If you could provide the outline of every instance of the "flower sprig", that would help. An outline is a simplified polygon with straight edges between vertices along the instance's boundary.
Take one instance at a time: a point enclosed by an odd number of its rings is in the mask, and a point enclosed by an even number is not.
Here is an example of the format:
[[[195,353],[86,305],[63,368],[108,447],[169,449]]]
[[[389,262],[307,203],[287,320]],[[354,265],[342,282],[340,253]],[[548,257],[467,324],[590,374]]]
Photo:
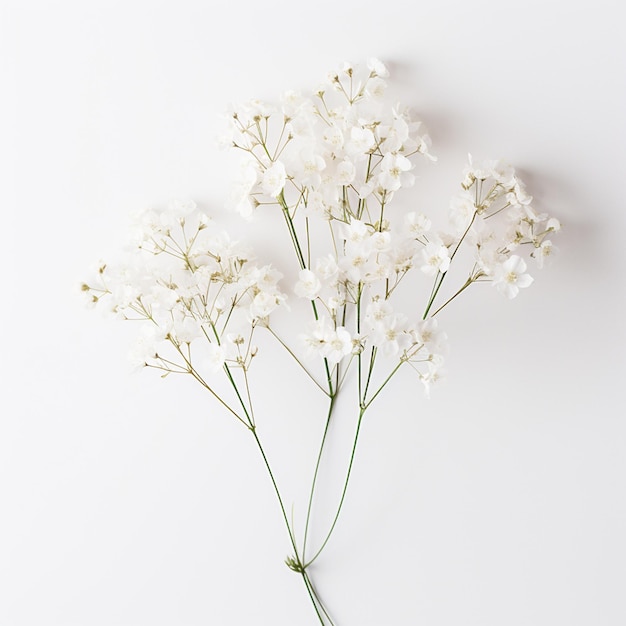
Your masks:
[[[280,212],[285,223],[286,243],[294,249],[295,270],[284,274],[296,277],[289,285],[272,263],[259,264],[250,250],[221,231],[193,202],[175,202],[165,209],[142,212],[136,219],[133,250],[125,264],[100,264],[95,278],[81,287],[92,304],[105,305],[120,317],[145,322],[135,354],[138,363],[168,374],[190,374],[252,433],[276,494],[292,548],[286,566],[301,576],[320,623],[334,625],[311,580],[309,568],[325,550],[340,516],[348,487],[364,416],[400,368],[411,367],[427,393],[443,375],[448,337],[439,324],[440,313],[474,284],[489,283],[510,299],[533,282],[527,264],[542,268],[556,251],[551,238],[561,229],[558,220],[534,209],[533,201],[513,167],[501,161],[474,162],[471,156],[450,204],[446,229],[434,230],[432,218],[419,210],[403,211],[394,198],[415,184],[414,168],[434,161],[427,132],[408,109],[385,101],[387,68],[374,58],[363,68],[346,63],[309,95],[286,91],[278,105],[254,100],[230,109],[223,143],[241,157],[227,204],[247,219],[262,219],[266,212]],[[303,535],[298,538],[259,435],[249,380],[258,351],[255,342],[256,332],[267,332],[329,400],[304,514]],[[311,556],[309,533],[319,473],[338,396],[347,385],[356,385],[355,429],[342,491],[327,532]],[[295,338],[277,328],[275,313],[288,304],[309,314]],[[397,295],[411,281],[430,284],[425,302],[407,304]],[[222,374],[232,393],[226,398],[211,381]]]

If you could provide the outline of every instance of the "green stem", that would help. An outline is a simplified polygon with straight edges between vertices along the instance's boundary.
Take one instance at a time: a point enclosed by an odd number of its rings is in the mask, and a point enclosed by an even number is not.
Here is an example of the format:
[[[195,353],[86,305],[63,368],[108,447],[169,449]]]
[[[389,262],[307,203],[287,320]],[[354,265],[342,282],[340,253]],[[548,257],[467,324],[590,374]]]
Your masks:
[[[405,361],[406,360],[400,360],[394,368],[368,402],[364,404],[362,410],[365,411],[372,403],[381,392],[391,379],[396,373]]]
[[[362,407],[360,410],[356,430],[348,467],[346,477],[337,511],[326,537],[318,550],[312,558],[307,562],[305,562],[304,567],[306,569],[316,560],[323,550],[328,542],[333,532],[341,512],[345,498],[353,465],[361,425],[363,416],[367,407]]]
[[[324,394],[330,397],[330,395],[308,370],[303,364],[300,360],[284,341],[279,337],[269,325],[267,325],[266,328],[270,333],[278,342],[288,353],[296,362],[300,367],[312,381]]]
[[[318,454],[313,477],[311,487],[308,504],[305,525],[302,553],[303,562],[306,557],[305,557],[312,506],[317,480],[320,465],[333,411],[336,395],[331,396],[331,397],[325,426]]]
[[[253,436],[260,452],[271,481],[275,493],[278,500],[282,516],[286,527],[296,560],[300,563],[296,542],[277,483],[261,442],[254,426],[248,428]],[[319,598],[312,585],[308,576],[302,567],[300,572],[303,578],[304,583],[320,623],[322,626],[326,626],[324,619],[321,614],[320,609],[325,613],[332,626],[332,622],[323,607]]]
[[[422,319],[426,319],[443,282],[449,271],[449,269],[444,273],[439,272],[435,281],[436,287],[434,286]],[[450,257],[450,265],[461,245],[471,228],[478,213],[479,212],[475,211],[469,224],[457,244],[453,252]]]
[[[289,213],[289,209],[283,193],[282,191],[277,198],[279,202],[292,240],[301,269],[306,269],[306,263],[304,257],[291,216]]]
[[[474,282],[471,277],[470,277],[462,287],[452,296],[433,313],[431,317],[435,316],[446,306],[451,302],[466,289]]]
[[[290,234],[301,269],[307,269],[307,267],[291,215],[290,215],[288,206],[283,193],[282,190],[278,197],[278,198],[287,227]],[[329,389],[329,395],[333,395],[333,391],[330,368],[327,359],[324,358],[325,371]],[[319,320],[319,316],[315,302],[311,301],[312,308],[315,320]]]

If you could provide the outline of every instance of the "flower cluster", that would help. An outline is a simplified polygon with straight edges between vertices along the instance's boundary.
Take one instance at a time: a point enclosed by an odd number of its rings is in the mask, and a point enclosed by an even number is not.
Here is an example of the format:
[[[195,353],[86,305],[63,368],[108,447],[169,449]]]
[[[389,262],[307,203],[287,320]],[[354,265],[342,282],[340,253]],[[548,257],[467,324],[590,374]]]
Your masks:
[[[344,502],[363,415],[401,367],[411,367],[428,394],[432,385],[442,377],[448,337],[439,325],[439,314],[474,283],[489,283],[510,299],[532,283],[528,262],[541,269],[555,252],[551,237],[560,230],[559,221],[534,209],[532,199],[512,167],[498,160],[475,164],[470,156],[458,192],[452,197],[446,228],[435,230],[432,218],[417,210],[403,211],[394,200],[416,181],[413,171],[417,164],[432,161],[429,136],[406,108],[389,105],[385,100],[387,68],[374,58],[363,69],[346,63],[310,95],[287,91],[278,106],[255,100],[231,109],[223,142],[240,156],[240,166],[227,203],[247,219],[261,219],[268,210],[284,219],[286,240],[294,253],[295,268],[283,270],[291,284],[270,264],[258,264],[250,251],[223,232],[192,202],[174,202],[166,209],[139,213],[133,231],[133,248],[125,262],[115,265],[100,263],[94,280],[81,286],[90,303],[104,305],[122,318],[145,321],[135,352],[136,363],[163,371],[191,375],[252,433],[274,487],[293,551],[285,563],[301,575],[321,625],[334,625],[306,570],[320,556],[333,532]],[[253,340],[258,327],[267,331],[328,398],[328,410],[302,527],[304,536],[300,544],[258,434],[248,371],[258,350]],[[338,394],[349,384],[355,384],[357,422],[351,454],[335,516],[317,552],[307,558],[307,543],[318,472]],[[299,343],[277,328],[275,312],[288,302],[307,316],[298,331]],[[224,374],[228,398],[215,386],[217,374]],[[317,371],[304,364],[300,351],[317,361]],[[412,296],[408,309],[402,297],[406,284]],[[421,304],[416,294],[429,294]],[[425,283],[425,289],[416,288],[415,281]]]
[[[198,210],[194,202],[172,202],[166,210],[148,210],[137,215],[133,230],[133,248],[124,262],[114,266],[103,263],[99,265],[95,282],[81,286],[91,303],[106,303],[110,310],[125,319],[147,321],[133,353],[137,363],[171,372],[187,372],[199,376],[203,370],[218,371],[226,364],[247,369],[257,349],[251,342],[253,332],[286,298],[278,286],[280,275],[271,265],[257,266],[250,252],[223,232],[219,232],[206,214]]]
[[[388,210],[398,190],[414,184],[415,159],[432,160],[429,137],[408,110],[385,101],[387,68],[374,58],[364,70],[346,63],[310,96],[288,91],[278,106],[256,100],[231,109],[225,143],[241,154],[239,176],[232,188],[229,205],[247,217],[259,217],[259,207],[273,207],[283,213],[300,271],[290,291],[297,297],[311,301],[314,316],[301,338],[307,354],[319,357],[330,367],[339,367],[368,352],[371,365],[377,354],[413,366],[427,388],[440,376],[445,352],[445,333],[438,329],[435,315],[474,282],[489,282],[510,299],[533,281],[525,262],[532,257],[540,268],[555,250],[549,235],[560,230],[558,220],[537,212],[514,168],[498,161],[475,164],[470,157],[459,192],[451,199],[448,230],[435,232],[430,217],[415,211]],[[111,308],[127,319],[143,319],[151,322],[138,343],[137,361],[169,371],[192,371],[191,349],[208,369],[218,371],[226,364],[247,368],[255,351],[250,339],[258,325],[269,327],[269,315],[287,299],[278,287],[279,273],[269,265],[257,266],[249,253],[223,233],[216,233],[210,219],[191,202],[174,202],[166,211],[146,211],[137,218],[135,255],[122,267],[101,266],[98,285],[83,287],[96,302],[106,294]],[[430,299],[421,312],[401,313],[392,299],[398,285],[416,268],[417,274],[433,282]],[[438,308],[434,305],[461,245],[472,247],[474,258],[466,279]],[[178,358],[170,361],[157,346],[168,341]],[[311,236],[316,222],[325,226],[325,241]]]
[[[454,235],[457,239],[467,236],[468,241],[474,246],[476,263],[474,279],[485,277],[502,293],[509,298],[515,297],[521,288],[528,287],[533,281],[532,275],[526,273],[527,265],[523,255],[533,258],[537,267],[541,269],[556,251],[550,237],[562,227],[557,219],[536,211],[532,205],[532,197],[526,192],[525,187],[511,166],[499,161],[490,161],[474,166],[471,155],[462,185],[462,191],[453,198],[451,204],[450,221]]]
[[[270,199],[289,205],[293,216],[298,211],[346,221],[350,217],[360,218],[366,214],[371,220],[373,204],[383,207],[400,187],[409,187],[414,183],[412,155],[423,155],[433,159],[429,152],[430,142],[428,135],[421,131],[421,122],[412,120],[408,110],[397,107],[389,107],[384,100],[386,68],[378,60],[371,60],[365,76],[360,77],[356,68],[349,64],[329,75],[327,81],[310,97],[292,91],[284,94],[280,108],[257,100],[235,107],[229,116],[229,128],[222,141],[225,145],[240,148],[242,155],[238,179],[231,190],[230,205],[248,218],[259,205]]]
[[[415,159],[431,156],[429,137],[407,109],[385,102],[387,68],[374,58],[363,71],[349,63],[329,74],[326,81],[310,96],[288,91],[278,106],[256,100],[231,109],[225,142],[241,155],[239,176],[232,189],[229,206],[248,218],[256,216],[260,207],[273,206],[284,213],[301,268],[293,293],[322,306],[308,332],[302,336],[309,352],[336,364],[369,348],[403,362],[420,363],[419,378],[428,385],[437,378],[444,350],[432,349],[421,337],[418,327],[426,321],[434,325],[432,317],[472,283],[489,281],[510,299],[533,281],[520,251],[524,246],[540,268],[555,249],[547,236],[559,229],[558,221],[536,212],[513,168],[497,161],[474,165],[470,159],[459,193],[452,198],[448,231],[433,232],[431,219],[419,212],[388,211],[397,191],[414,184]],[[423,316],[406,316],[394,311],[390,297],[409,271],[415,268],[435,282]],[[475,259],[466,281],[439,309],[432,307],[461,244],[475,246]],[[314,220],[327,223],[330,243],[312,250],[309,231]]]

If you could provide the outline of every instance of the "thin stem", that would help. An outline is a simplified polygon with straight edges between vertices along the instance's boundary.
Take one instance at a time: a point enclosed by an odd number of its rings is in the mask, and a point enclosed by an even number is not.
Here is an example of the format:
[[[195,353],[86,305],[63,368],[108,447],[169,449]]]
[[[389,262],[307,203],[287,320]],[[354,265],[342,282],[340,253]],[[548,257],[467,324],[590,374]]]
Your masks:
[[[428,303],[423,315],[422,319],[426,319],[443,282],[449,271],[449,269],[444,273],[439,272],[435,281],[436,287],[434,286]],[[478,213],[479,212],[475,211],[470,222],[457,244],[453,252],[450,257],[450,263],[454,258],[458,251],[461,245],[471,228]],[[437,285],[437,280],[439,281]]]
[[[301,269],[306,269],[306,263],[304,257],[291,216],[289,213],[289,209],[282,190],[278,197],[278,200],[282,210],[296,253]]]
[[[223,406],[243,424],[249,428],[250,425],[214,391],[198,373],[184,354],[178,345],[173,342],[172,343],[184,360],[188,368],[188,372],[205,388],[217,399],[219,403]],[[247,413],[244,406],[243,408],[247,418]]]
[[[316,600],[319,606],[329,622],[330,626],[335,626],[333,621],[324,605],[321,600],[311,580],[309,575],[303,570],[303,575],[305,579],[305,584],[307,584],[307,588],[312,594]],[[318,615],[319,618],[319,612]]]
[[[377,354],[377,346],[371,346],[370,360],[365,388],[363,396],[360,400],[363,404],[365,402],[365,398],[367,394],[371,380],[372,375]]]
[[[317,387],[325,394],[330,397],[330,395],[318,381],[314,377],[307,369],[294,353],[288,346],[274,331],[268,324],[266,328],[279,343],[290,355],[302,369]]]
[[[370,399],[363,407],[363,411],[367,409],[381,392],[383,389],[399,369],[405,361],[404,359],[401,359],[378,389]]]
[[[278,486],[264,449],[256,431],[256,427],[250,427],[250,431],[254,438],[270,478],[275,493],[278,500],[282,516],[286,527],[296,560],[300,563],[297,546],[295,539]],[[318,607],[321,603],[314,590],[303,567],[300,572],[321,625],[325,626],[324,620]]]
[[[327,533],[326,537],[318,550],[310,560],[304,564],[304,568],[307,568],[316,560],[323,550],[328,542],[333,532],[341,512],[345,498],[353,465],[361,425],[363,416],[367,407],[362,407],[360,410],[353,444],[345,480],[338,508],[328,533]]]
[[[433,313],[432,313],[431,317],[435,316],[445,307],[450,303],[474,282],[474,281],[470,276],[461,288],[443,304]]]
[[[307,267],[291,215],[290,215],[287,203],[282,190],[278,197],[279,203],[282,208],[282,212],[288,228],[301,269],[306,269]],[[324,364],[329,390],[329,395],[333,395],[333,391],[330,368],[327,359],[324,358]],[[319,316],[315,302],[311,300],[311,304],[315,320],[319,320]]]
[[[310,491],[306,517],[302,553],[303,562],[305,561],[305,557],[312,506],[317,480],[320,465],[333,411],[336,395],[331,396],[326,422],[319,450],[316,463]]]

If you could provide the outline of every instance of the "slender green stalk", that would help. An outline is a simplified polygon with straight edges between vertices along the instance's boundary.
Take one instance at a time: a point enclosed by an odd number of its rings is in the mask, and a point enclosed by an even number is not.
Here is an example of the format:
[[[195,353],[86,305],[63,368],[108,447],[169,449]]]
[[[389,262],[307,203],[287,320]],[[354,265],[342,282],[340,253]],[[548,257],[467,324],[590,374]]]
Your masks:
[[[304,569],[308,568],[319,556],[328,542],[333,532],[339,518],[342,509],[351,475],[363,417],[366,411],[399,369],[405,361],[401,359],[370,399],[366,403],[364,397],[360,410],[348,467],[338,507],[335,516],[328,532],[320,547],[313,557],[304,563]]]
[[[431,317],[435,316],[445,307],[449,304],[459,295],[472,284],[474,281],[470,276],[461,288],[443,304],[433,313]]]
[[[325,426],[315,466],[308,502],[302,550],[302,556],[304,562],[306,558],[306,549],[312,506],[321,460],[333,412],[336,395],[331,396],[331,397]]]
[[[304,570],[303,574],[307,587],[316,600],[320,608],[326,617],[329,623],[329,626],[335,626],[335,625],[327,610],[321,600],[309,575]]]
[[[435,280],[432,293],[423,315],[422,319],[426,319],[444,280],[448,273],[449,270],[444,273],[439,272]],[[466,236],[469,232],[478,213],[479,212],[475,211],[470,222],[457,244],[453,252],[450,257],[450,262],[453,260]]]
[[[188,368],[188,373],[192,375],[200,384],[212,394],[214,398],[232,414],[236,418],[247,427],[249,427],[249,423],[247,422],[231,407],[211,388],[195,369],[188,358],[184,354],[180,348],[175,342],[171,342],[182,357]],[[247,418],[248,416],[244,406],[244,410]]]
[[[324,388],[315,378],[303,364],[300,360],[289,347],[275,332],[268,324],[266,328],[278,342],[289,354],[296,362],[302,369],[317,387],[325,394],[330,397],[330,394]]]
[[[362,406],[362,410],[365,411],[372,403],[381,392],[391,379],[394,376],[405,361],[405,360],[401,359],[384,381],[378,389],[369,400],[369,401]]]
[[[278,197],[278,200],[282,210],[296,253],[301,269],[306,269],[307,266],[304,257],[295,229],[284,194],[282,190]]]
[[[312,558],[304,564],[304,568],[307,568],[316,560],[323,550],[328,542],[333,532],[340,515],[345,498],[353,465],[363,416],[367,407],[362,407],[360,410],[348,467],[340,500],[336,513],[330,528],[325,538],[320,547]]]
[[[249,429],[252,434],[259,450],[268,473],[275,493],[278,500],[282,516],[285,524],[294,553],[295,558],[298,564],[301,564],[296,542],[286,511],[282,497],[264,449],[254,426]],[[326,615],[332,626],[333,624],[322,605],[320,600],[311,583],[303,565],[299,570],[302,576],[303,580],[319,621],[322,626],[326,626],[325,622],[320,610]]]

